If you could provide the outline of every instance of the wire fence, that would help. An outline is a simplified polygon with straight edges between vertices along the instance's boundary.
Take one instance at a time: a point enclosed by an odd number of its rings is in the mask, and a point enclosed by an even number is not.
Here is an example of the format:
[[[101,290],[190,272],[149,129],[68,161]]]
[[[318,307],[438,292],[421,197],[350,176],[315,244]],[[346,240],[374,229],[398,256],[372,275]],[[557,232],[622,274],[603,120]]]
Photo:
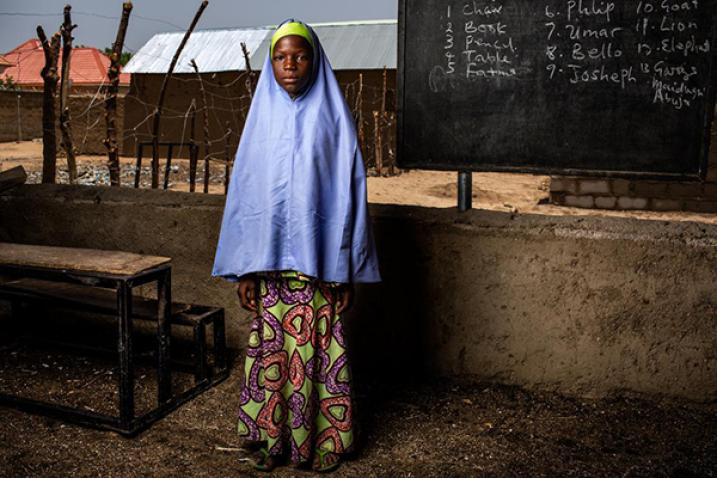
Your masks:
[[[171,153],[173,158],[190,158],[189,177],[195,167],[191,154],[194,144],[200,149],[198,164],[205,165],[200,173],[206,178],[208,170],[209,183],[226,182],[225,174],[230,170],[225,163],[232,161],[250,107],[253,89],[257,79],[257,72],[215,73],[175,74],[170,82],[162,114],[162,124],[159,138],[161,155],[164,159]],[[389,175],[398,173],[395,163],[395,90],[377,84],[390,73],[375,72],[366,79],[363,73],[342,76],[341,85],[354,118],[365,164],[369,174]],[[124,155],[136,154],[137,164],[144,159],[147,143],[152,141],[151,125],[156,106],[152,100],[158,96],[163,75],[135,75],[130,93],[125,97],[124,130],[122,141]],[[147,174],[152,173],[148,170],[138,170]]]
[[[73,88],[76,94],[80,89],[85,94],[72,96],[70,101],[72,144],[75,155],[109,154],[105,148],[112,149],[110,164],[95,167],[91,180],[101,184],[109,184],[109,168],[113,167],[113,181],[117,182],[115,138],[124,159],[120,161],[120,186],[169,188],[179,183],[188,183],[190,191],[195,191],[197,180],[201,179],[204,192],[222,185],[226,191],[235,151],[239,143],[259,73],[251,70],[248,62],[249,54],[242,43],[246,64],[246,71],[211,73],[202,71],[202,66],[191,62],[196,74],[174,74],[165,86],[165,75],[134,74],[128,93],[121,97],[117,108],[111,107],[108,72],[100,72],[104,79],[98,86]],[[397,174],[396,159],[395,70],[337,72],[338,79],[356,123],[356,131],[368,174],[388,175]],[[16,106],[16,139],[21,140],[42,131],[42,102],[30,92],[18,94],[16,99],[0,93],[0,115],[7,120],[9,110]],[[22,76],[37,63],[38,42],[29,41],[13,52],[18,75]],[[118,45],[121,52],[131,7],[124,8],[118,32]],[[174,65],[183,47],[183,42],[176,52],[164,52],[154,57]],[[74,11],[76,15],[120,21],[120,17]],[[202,3],[183,41],[190,35],[206,4]],[[55,15],[0,12],[4,16],[51,16]],[[70,25],[70,6],[65,6],[63,29]],[[0,141],[8,136],[7,128],[0,127]],[[162,20],[142,17],[135,14],[134,18],[150,21]],[[58,180],[63,183],[63,170],[60,166]],[[78,70],[72,70],[70,62],[70,70],[75,76],[83,74]],[[131,47],[124,46],[130,53],[137,54]],[[71,45],[72,38],[62,38]],[[86,175],[80,172],[78,182]],[[47,48],[44,57],[49,62]],[[50,67],[46,62],[44,73]]]
[[[219,74],[201,72],[197,75],[177,74],[172,77],[162,111],[160,135],[161,175],[157,182],[170,188],[180,183],[189,183],[192,191],[196,178],[212,187],[199,189],[214,192],[226,188],[227,179],[249,109],[258,72],[227,72]],[[393,71],[339,74],[339,81],[356,124],[356,129],[368,175],[393,175],[399,172],[395,164],[395,89],[383,84],[383,76],[392,82]],[[152,187],[151,149],[145,144],[152,140],[151,129],[159,88],[163,75],[135,75],[132,86],[126,94],[120,97],[118,141],[122,150],[121,182],[124,186]],[[91,89],[85,87],[71,96],[72,123],[76,155],[104,155],[106,151],[103,142],[106,138],[105,117],[105,103],[108,97],[106,84],[102,83]],[[41,91],[15,91],[0,96],[7,119],[2,136],[2,140],[25,140],[41,136]],[[93,184],[109,184],[108,168],[101,164],[87,171],[80,171],[80,182],[87,181]],[[58,171],[58,181],[64,182],[67,176],[61,167]],[[58,165],[62,166],[62,150],[59,149]],[[128,163],[127,157],[133,158],[135,163]]]

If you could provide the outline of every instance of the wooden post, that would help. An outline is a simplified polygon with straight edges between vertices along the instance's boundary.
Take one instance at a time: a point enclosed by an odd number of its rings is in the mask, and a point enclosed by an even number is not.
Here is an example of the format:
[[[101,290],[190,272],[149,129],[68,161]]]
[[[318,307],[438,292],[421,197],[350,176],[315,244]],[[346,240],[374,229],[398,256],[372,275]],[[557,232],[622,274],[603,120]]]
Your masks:
[[[383,72],[382,85],[383,83],[382,90],[381,109],[382,115],[382,119],[385,114],[386,108],[387,85],[387,71],[386,67],[384,67]]]
[[[231,135],[230,122],[226,121],[225,125],[226,129],[225,140],[225,195],[228,194],[228,190],[230,181],[231,169],[231,158],[230,141]]]
[[[248,92],[250,103],[253,98],[253,70],[252,72],[249,56],[249,52],[244,42],[240,43],[243,54],[245,62],[245,69],[248,77],[245,83],[245,86]]]
[[[168,189],[170,176],[171,172],[171,166],[173,151],[174,144],[170,143],[168,146],[167,154],[167,158],[165,167],[165,171],[163,187],[164,191]]]
[[[376,143],[376,147],[375,147],[377,154],[375,161],[377,166],[377,173],[380,177],[382,175],[383,161],[383,139],[387,124],[386,119],[386,106],[387,84],[387,70],[384,66],[382,80],[382,86],[381,107],[380,111],[379,124],[375,139]]]
[[[62,138],[61,145],[66,152],[69,178],[70,184],[74,183],[77,177],[77,169],[72,136],[71,123],[71,116],[68,101],[69,100],[71,59],[73,37],[71,32],[78,26],[72,24],[71,17],[71,5],[65,5],[64,10],[64,20],[60,30],[62,41],[62,62],[60,86],[60,127]]]
[[[350,84],[346,84],[344,88],[344,96],[347,103],[347,104],[350,103],[350,92],[349,87],[350,89]],[[355,115],[354,113],[354,117],[355,119]]]
[[[55,102],[58,79],[57,67],[60,47],[60,32],[54,33],[49,42],[42,27],[38,25],[37,30],[38,37],[41,41],[45,59],[45,65],[41,72],[44,83],[42,123],[43,127],[43,160],[42,183],[56,183],[56,160],[57,150],[55,125],[56,121]]]
[[[136,148],[136,161],[135,170],[134,187],[139,189],[141,182],[141,166],[143,155],[143,144],[140,142],[136,143],[137,147]]]
[[[377,111],[373,111],[374,123],[374,145],[375,167],[377,175],[380,176],[382,175],[382,147],[381,140],[380,117],[380,112]]]
[[[360,104],[363,85],[363,76],[361,72],[359,75],[359,89],[356,96],[355,101],[355,105],[354,109],[357,113],[358,114],[361,103]]]
[[[22,126],[21,103],[21,94],[17,94],[17,141],[20,142],[22,141]]]
[[[152,189],[158,188],[159,182],[159,138],[161,114],[165,95],[169,80],[170,80],[174,69],[180,55],[204,10],[208,4],[208,0],[204,0],[201,4],[174,55],[171,61],[170,66],[165,76],[160,90],[159,97],[153,118],[152,137],[152,142],[153,146],[152,151]]]
[[[190,106],[190,149],[190,192],[194,192],[196,181],[196,172],[197,168],[199,147],[196,141],[196,126],[197,106],[194,97]]]
[[[189,62],[195,71],[200,87],[202,101],[203,131],[204,166],[204,181],[203,192],[208,194],[208,190],[210,175],[210,157],[209,130],[208,107],[206,91],[197,65],[194,59]]]
[[[387,143],[388,147],[389,171],[389,176],[394,176],[396,173],[396,164],[395,143],[390,139],[396,137],[395,132],[395,113],[391,112],[388,116],[388,126],[387,124],[388,137],[389,139]]]
[[[357,98],[358,127],[359,149],[364,150],[365,140],[363,112],[363,75],[361,72],[359,75],[359,88]]]
[[[121,186],[120,171],[119,150],[117,138],[116,115],[121,65],[120,61],[130,14],[132,10],[133,6],[131,2],[125,2],[123,5],[123,10],[115,42],[113,44],[110,58],[111,62],[108,72],[109,85],[108,90],[108,96],[105,105],[106,110],[105,115],[107,136],[104,142],[108,152],[108,167],[110,175],[110,182],[111,186]],[[139,187],[139,166],[141,163],[141,151],[138,151],[139,158],[135,181],[135,187]]]
[[[196,102],[193,98],[190,108],[191,119],[190,132],[190,159],[189,170],[190,192],[195,192],[196,186],[196,174],[197,168],[199,147],[196,143]]]

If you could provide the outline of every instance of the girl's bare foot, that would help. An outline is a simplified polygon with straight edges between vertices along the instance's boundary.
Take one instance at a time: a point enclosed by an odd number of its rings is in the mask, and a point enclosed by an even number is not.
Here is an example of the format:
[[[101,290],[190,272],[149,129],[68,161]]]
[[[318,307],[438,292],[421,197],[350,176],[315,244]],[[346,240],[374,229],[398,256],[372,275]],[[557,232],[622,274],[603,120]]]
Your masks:
[[[339,454],[324,450],[319,449],[315,451],[312,467],[312,469],[317,472],[327,472],[335,470],[340,464],[341,459]]]

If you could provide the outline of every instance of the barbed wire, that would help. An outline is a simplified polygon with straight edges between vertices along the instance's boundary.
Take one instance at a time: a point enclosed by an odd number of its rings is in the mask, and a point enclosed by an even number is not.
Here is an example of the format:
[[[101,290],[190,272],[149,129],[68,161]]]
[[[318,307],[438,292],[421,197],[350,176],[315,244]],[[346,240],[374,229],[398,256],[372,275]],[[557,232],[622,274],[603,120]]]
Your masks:
[[[0,16],[25,17],[51,17],[62,18],[62,13],[41,13],[19,12],[0,12]],[[164,24],[180,30],[186,28],[161,19],[134,14],[133,13],[132,18],[136,18],[147,21]],[[119,16],[104,15],[90,12],[78,11],[73,10],[71,15],[87,16],[111,20],[121,20]]]

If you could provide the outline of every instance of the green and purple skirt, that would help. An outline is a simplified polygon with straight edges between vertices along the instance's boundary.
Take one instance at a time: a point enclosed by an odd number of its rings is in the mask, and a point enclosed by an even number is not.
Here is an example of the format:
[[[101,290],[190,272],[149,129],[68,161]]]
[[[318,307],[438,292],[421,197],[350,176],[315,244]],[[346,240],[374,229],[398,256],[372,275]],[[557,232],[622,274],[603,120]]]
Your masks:
[[[288,455],[293,463],[308,462],[316,448],[341,454],[349,451],[353,443],[353,429],[350,372],[341,318],[335,311],[337,297],[335,284],[319,281],[296,272],[289,271],[260,274],[259,279],[259,306],[257,316],[253,319],[246,356],[244,381],[240,399],[238,430],[240,436],[250,442],[266,441],[270,455]]]

